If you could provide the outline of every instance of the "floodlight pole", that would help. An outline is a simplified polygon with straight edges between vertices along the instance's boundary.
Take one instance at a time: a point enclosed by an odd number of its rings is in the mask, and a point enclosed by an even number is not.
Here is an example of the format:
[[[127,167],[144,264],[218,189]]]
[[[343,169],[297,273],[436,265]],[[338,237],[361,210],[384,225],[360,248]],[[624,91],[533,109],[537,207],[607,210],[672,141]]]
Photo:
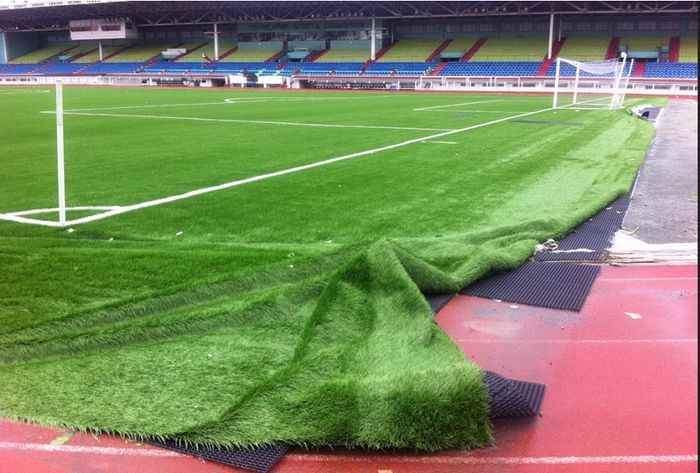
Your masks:
[[[551,60],[552,56],[553,43],[554,31],[554,13],[550,13],[549,39],[548,44],[548,54],[547,56],[548,60]]]
[[[213,25],[214,27],[214,57],[215,61],[219,61],[219,52],[218,31],[218,25],[215,21]]]
[[[66,225],[66,210],[65,187],[64,149],[64,136],[63,113],[63,84],[61,80],[56,80],[56,116],[57,138],[57,152],[58,186],[58,201],[59,223],[62,227]]]

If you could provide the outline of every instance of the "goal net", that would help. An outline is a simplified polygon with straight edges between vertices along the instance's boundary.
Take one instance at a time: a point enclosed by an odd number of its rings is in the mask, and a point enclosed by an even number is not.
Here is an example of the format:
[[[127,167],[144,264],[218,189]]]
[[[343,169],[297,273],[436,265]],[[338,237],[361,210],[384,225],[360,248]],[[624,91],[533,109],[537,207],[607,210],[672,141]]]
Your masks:
[[[627,61],[627,56],[623,52],[622,57],[603,61],[582,62],[561,58],[556,59],[555,77],[553,101],[553,108],[572,107],[584,109],[599,109],[603,108],[612,109],[622,107],[633,66],[634,60]]]

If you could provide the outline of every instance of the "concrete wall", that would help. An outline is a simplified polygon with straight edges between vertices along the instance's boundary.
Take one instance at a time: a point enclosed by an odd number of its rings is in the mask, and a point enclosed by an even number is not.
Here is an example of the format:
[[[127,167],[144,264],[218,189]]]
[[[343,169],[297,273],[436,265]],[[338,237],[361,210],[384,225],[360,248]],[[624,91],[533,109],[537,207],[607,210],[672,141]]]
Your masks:
[[[239,42],[238,45],[239,50],[281,50],[283,47],[283,41],[263,41],[261,42]]]
[[[9,61],[17,57],[39,48],[42,44],[39,36],[33,33],[9,33],[4,33],[3,49],[6,53],[5,61]]]
[[[325,49],[326,45],[325,46],[325,41],[319,40],[296,40],[288,42],[288,49],[292,50],[297,48],[302,49],[314,50],[315,49]]]
[[[367,50],[371,49],[370,40],[332,40],[330,43],[330,47],[333,49],[338,49]]]

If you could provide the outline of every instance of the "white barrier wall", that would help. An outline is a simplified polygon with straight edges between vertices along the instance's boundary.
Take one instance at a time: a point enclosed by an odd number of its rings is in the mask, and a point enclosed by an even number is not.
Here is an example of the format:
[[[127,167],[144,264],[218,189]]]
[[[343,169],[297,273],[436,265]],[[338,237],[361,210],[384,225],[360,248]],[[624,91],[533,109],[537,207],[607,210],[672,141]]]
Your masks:
[[[342,77],[296,76],[292,77],[272,76],[262,76],[257,80],[262,87],[286,85],[291,88],[301,89],[311,85],[344,88],[362,88],[360,84],[369,84],[379,88],[398,90],[475,92],[540,93],[552,93],[554,89],[554,78],[546,77],[458,77],[436,76],[412,77]],[[79,76],[67,76],[63,77],[19,75],[15,76],[0,76],[0,85],[14,85],[21,86],[54,84],[57,79],[63,80],[64,84],[79,85],[147,86],[158,85],[159,80],[184,77],[182,75],[172,76],[161,74],[152,75],[144,74],[131,75]],[[637,95],[668,95],[698,97],[698,80],[676,79],[630,79],[626,93]],[[192,81],[200,81],[201,86],[209,86],[211,78],[193,75],[186,78]],[[244,78],[237,76],[228,76],[230,86],[245,86]],[[562,86],[573,86],[573,79],[561,79]]]

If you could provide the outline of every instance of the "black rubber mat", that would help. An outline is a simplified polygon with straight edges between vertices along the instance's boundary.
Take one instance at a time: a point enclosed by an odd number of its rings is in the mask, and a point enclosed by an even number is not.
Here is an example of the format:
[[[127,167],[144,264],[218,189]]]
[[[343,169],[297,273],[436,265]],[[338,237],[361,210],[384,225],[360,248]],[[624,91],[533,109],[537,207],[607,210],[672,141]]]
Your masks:
[[[424,295],[424,296],[428,302],[434,313],[436,313],[444,307],[455,294],[449,293],[444,294],[430,295]]]
[[[603,250],[595,250],[593,251],[559,251],[539,252],[534,255],[534,261],[566,262],[600,262],[604,261],[607,254],[607,252]]]
[[[500,418],[527,417],[536,415],[540,415],[540,408],[545,388],[545,384],[534,383],[506,378],[494,372],[488,371],[484,371],[484,381],[486,385],[489,396],[490,416],[493,419]]]
[[[605,250],[609,247],[616,231],[621,228],[624,217],[629,204],[629,196],[622,196],[577,229],[565,237],[558,244],[558,248],[554,251],[542,252],[535,254],[534,261],[602,261],[606,254]],[[592,250],[585,252],[572,252],[579,249]]]
[[[288,447],[284,445],[272,447],[251,448],[249,449],[239,448],[217,449],[213,448],[185,446],[177,443],[171,440],[162,441],[158,440],[150,440],[149,443],[161,447],[197,457],[205,460],[212,461],[260,473],[267,473],[287,451]]]
[[[580,310],[595,279],[600,270],[600,266],[567,263],[543,262],[528,262],[516,270],[499,273],[482,279],[460,291],[461,294],[551,308],[576,311]]]

